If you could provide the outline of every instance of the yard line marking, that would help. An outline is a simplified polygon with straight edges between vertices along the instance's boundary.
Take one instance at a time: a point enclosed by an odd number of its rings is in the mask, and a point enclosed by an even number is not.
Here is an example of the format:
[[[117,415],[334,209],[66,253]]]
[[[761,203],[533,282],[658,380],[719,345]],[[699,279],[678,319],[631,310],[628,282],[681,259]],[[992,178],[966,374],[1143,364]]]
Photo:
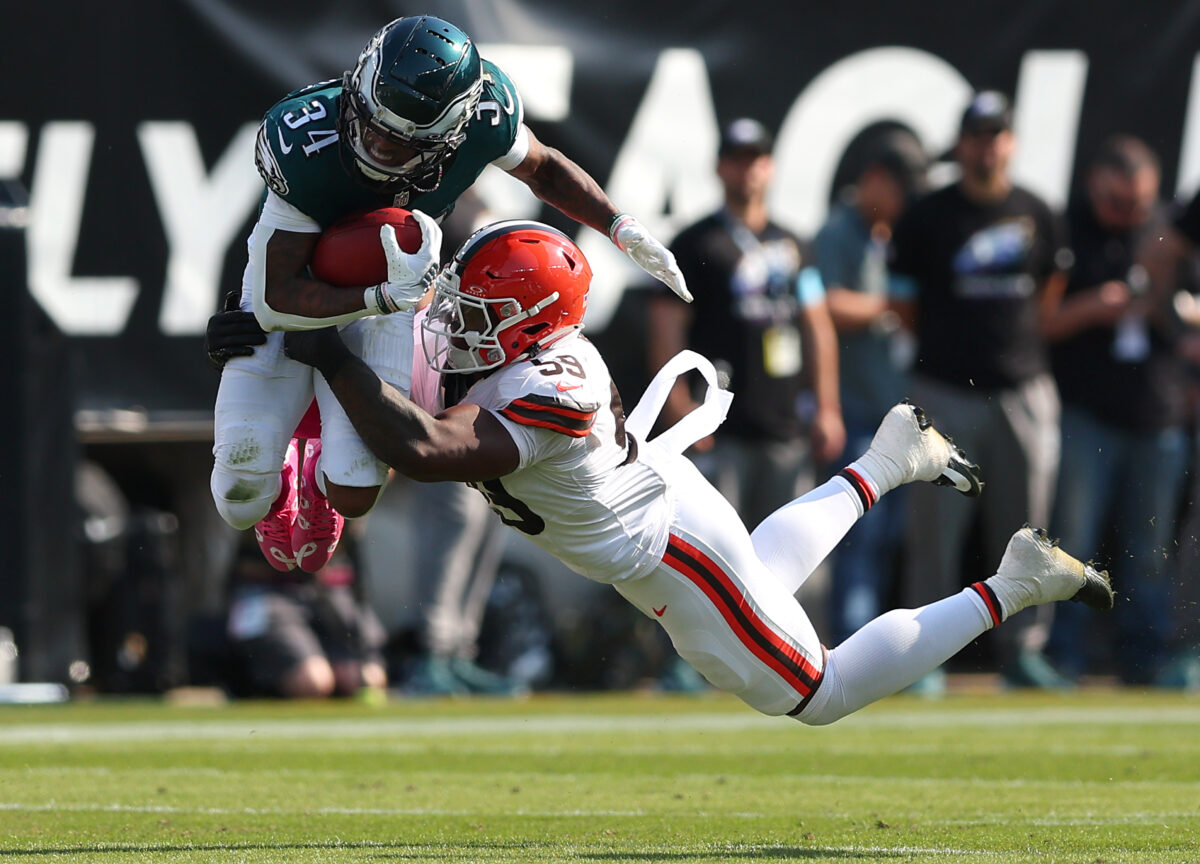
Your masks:
[[[460,717],[270,720],[222,720],[210,722],[151,722],[145,721],[75,724],[17,724],[0,726],[0,746],[45,743],[175,740],[284,739],[379,736],[474,737],[490,739],[513,735],[653,733],[756,731],[771,734],[794,722],[786,718],[769,718],[749,711],[736,714],[711,713],[679,716],[660,714],[614,716],[573,714],[538,717]],[[841,728],[1018,728],[1071,725],[1200,725],[1200,705],[1121,708],[1076,707],[956,711],[884,711],[853,715],[839,722]]]
[[[424,807],[394,808],[372,807],[277,807],[263,808],[185,807],[170,805],[97,804],[89,803],[50,803],[0,802],[0,812],[88,812],[141,813],[155,815],[280,815],[421,816],[486,817],[499,814],[531,818],[575,817],[586,818],[609,817],[645,817],[653,814],[645,810],[581,809],[547,810],[518,809],[499,811],[475,809]],[[1021,824],[1046,827],[1081,826],[1117,826],[1167,820],[1194,819],[1197,813],[1189,811],[1124,813],[1111,817],[1088,815],[1056,817],[1052,816],[1021,819]],[[928,819],[920,814],[897,814],[887,817],[896,824],[910,819],[923,825],[945,825],[966,826],[1000,824],[1012,824],[1012,816],[950,819]],[[697,810],[687,815],[699,817],[718,815],[748,820],[777,818],[777,814],[746,812],[716,814]]]
[[[599,817],[641,817],[649,815],[646,811],[638,810],[573,809],[559,810],[513,810],[495,811],[472,809],[428,808],[370,808],[336,807],[256,808],[184,807],[166,805],[81,804],[0,802],[0,812],[100,812],[193,815],[287,815],[310,814],[314,815],[453,816],[459,817],[486,816],[498,814],[538,818],[564,816],[590,818]]]

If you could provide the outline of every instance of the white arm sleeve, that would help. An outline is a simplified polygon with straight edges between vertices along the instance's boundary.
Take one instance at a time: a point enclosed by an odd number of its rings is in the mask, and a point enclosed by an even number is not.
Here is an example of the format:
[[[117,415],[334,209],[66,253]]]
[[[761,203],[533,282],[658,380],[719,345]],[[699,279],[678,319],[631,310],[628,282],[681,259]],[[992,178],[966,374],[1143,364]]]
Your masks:
[[[274,310],[266,303],[266,249],[271,236],[278,230],[300,233],[320,233],[321,229],[317,222],[269,190],[261,215],[248,240],[248,259],[247,272],[251,285],[252,309],[260,326],[266,331],[318,329],[330,325],[341,325],[373,314],[366,309],[328,318],[312,318]]]
[[[522,123],[518,128],[518,132],[512,146],[504,156],[490,163],[503,170],[510,171],[520,165],[528,154],[530,146],[528,128]]]

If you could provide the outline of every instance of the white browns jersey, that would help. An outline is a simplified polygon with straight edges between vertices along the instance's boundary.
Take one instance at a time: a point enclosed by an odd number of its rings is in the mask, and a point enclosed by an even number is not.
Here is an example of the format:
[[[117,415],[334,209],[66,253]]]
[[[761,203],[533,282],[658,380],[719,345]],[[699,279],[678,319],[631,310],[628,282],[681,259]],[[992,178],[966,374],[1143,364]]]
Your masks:
[[[674,507],[665,482],[645,461],[636,458],[638,444],[624,430],[624,411],[604,360],[594,346],[579,333],[570,334],[544,350],[535,358],[500,368],[473,384],[462,400],[490,410],[511,434],[520,452],[519,468],[502,478],[475,484],[505,522],[582,575],[600,582],[621,582],[641,575],[659,564],[667,543]]]

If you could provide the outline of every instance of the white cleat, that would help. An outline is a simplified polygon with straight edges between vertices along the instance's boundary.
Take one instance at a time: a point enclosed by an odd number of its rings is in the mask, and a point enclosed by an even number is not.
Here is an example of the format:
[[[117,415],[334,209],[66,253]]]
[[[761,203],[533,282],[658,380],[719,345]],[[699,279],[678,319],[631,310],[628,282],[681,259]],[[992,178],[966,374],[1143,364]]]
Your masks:
[[[1098,570],[1090,564],[1081,562],[1064,551],[1042,530],[1026,525],[1012,535],[996,574],[985,581],[996,595],[1007,617],[1027,607],[1058,601],[1072,600],[1102,611],[1112,610],[1114,602],[1114,592],[1107,572]]]
[[[979,467],[970,461],[962,450],[934,427],[921,408],[906,401],[892,407],[881,423],[864,458],[868,459],[873,454],[885,462],[892,488],[905,483],[921,480],[944,486],[951,486],[967,497],[978,497],[983,487]]]

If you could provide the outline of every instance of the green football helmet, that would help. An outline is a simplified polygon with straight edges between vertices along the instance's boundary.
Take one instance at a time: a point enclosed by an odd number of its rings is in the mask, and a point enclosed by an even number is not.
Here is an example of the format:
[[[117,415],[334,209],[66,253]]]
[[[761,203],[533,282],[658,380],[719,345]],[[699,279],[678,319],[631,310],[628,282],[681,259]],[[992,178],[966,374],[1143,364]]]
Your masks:
[[[482,62],[473,41],[457,27],[432,15],[397,18],[377,32],[366,46],[353,69],[345,73],[339,107],[339,132],[344,156],[348,158],[353,173],[369,185],[390,191],[430,192],[438,187],[446,162],[465,138],[466,128],[477,107],[483,87]]]

